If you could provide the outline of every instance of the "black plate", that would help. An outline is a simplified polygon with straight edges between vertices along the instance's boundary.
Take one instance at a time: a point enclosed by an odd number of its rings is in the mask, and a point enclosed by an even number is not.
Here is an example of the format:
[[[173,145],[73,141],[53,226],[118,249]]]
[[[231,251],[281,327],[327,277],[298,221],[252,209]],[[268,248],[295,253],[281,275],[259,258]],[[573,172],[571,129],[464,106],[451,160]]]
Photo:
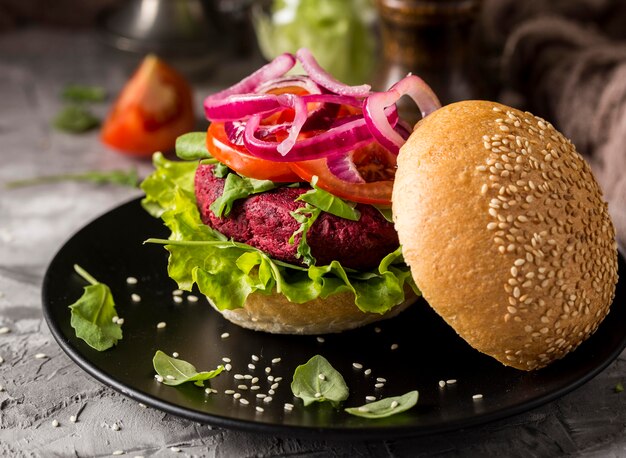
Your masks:
[[[276,434],[301,435],[321,435],[325,438],[384,438],[435,433],[475,425],[525,411],[555,399],[588,381],[618,356],[626,344],[626,307],[614,307],[595,335],[573,353],[543,370],[527,373],[508,368],[470,348],[422,302],[392,320],[341,334],[324,336],[323,343],[313,336],[279,336],[241,329],[225,320],[202,299],[197,303],[173,301],[172,290],[176,287],[166,273],[167,254],[161,246],[141,244],[148,237],[167,237],[167,232],[160,222],[143,211],[137,199],[115,209],[89,224],[70,239],[53,259],[45,276],[43,288],[44,313],[53,334],[65,352],[80,366],[97,379],[136,400],[173,414],[213,425]],[[379,420],[356,418],[322,403],[306,407],[293,397],[289,386],[294,369],[315,354],[322,354],[343,374],[350,389],[350,396],[344,406],[362,405],[366,395],[385,397],[417,389],[420,394],[418,405],[405,413]],[[85,284],[72,270],[75,262],[112,288],[119,315],[125,319],[124,337],[115,348],[102,352],[94,351],[74,335],[67,306],[79,297]],[[220,393],[207,395],[204,390],[191,384],[171,388],[155,381],[151,360],[158,348],[170,354],[176,352],[203,371],[216,367],[224,356],[232,358],[233,370],[212,380],[211,385]],[[244,405],[223,392],[243,382],[233,379],[234,373],[253,374],[261,379],[259,391],[241,391],[250,404]],[[264,403],[253,395],[269,391],[264,367],[271,367],[271,375],[284,377],[270,403]],[[624,280],[617,287],[615,303],[622,304],[626,296]],[[438,381],[456,379],[457,383],[440,390]],[[253,354],[260,356],[254,371],[247,368]],[[381,390],[374,387],[378,376],[388,381]],[[138,277],[139,283],[133,286],[125,284],[128,276]],[[284,402],[296,404],[293,411],[285,412]],[[131,300],[131,293],[138,293],[142,299],[138,304]],[[157,330],[156,323],[165,321],[168,327]],[[363,369],[353,369],[353,361],[363,364]],[[472,395],[483,394],[483,400],[474,401]],[[619,268],[623,273],[624,261],[620,255]],[[270,364],[275,357],[283,358],[280,363]],[[371,368],[371,376],[363,375],[366,368]],[[256,412],[255,406],[263,406],[264,412]]]

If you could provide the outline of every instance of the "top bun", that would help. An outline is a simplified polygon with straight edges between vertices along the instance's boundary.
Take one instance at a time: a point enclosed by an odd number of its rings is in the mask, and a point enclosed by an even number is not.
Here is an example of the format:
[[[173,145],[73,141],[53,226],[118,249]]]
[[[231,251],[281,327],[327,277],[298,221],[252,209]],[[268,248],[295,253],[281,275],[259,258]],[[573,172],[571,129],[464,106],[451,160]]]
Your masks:
[[[588,165],[577,152],[573,144],[543,119],[494,102],[466,101],[445,106],[421,120],[400,152],[393,194],[393,213],[405,260],[411,267],[412,275],[427,301],[471,346],[509,366],[525,370],[538,369],[567,354],[592,334],[607,314],[614,295],[617,278],[617,249],[614,229],[599,187]]]

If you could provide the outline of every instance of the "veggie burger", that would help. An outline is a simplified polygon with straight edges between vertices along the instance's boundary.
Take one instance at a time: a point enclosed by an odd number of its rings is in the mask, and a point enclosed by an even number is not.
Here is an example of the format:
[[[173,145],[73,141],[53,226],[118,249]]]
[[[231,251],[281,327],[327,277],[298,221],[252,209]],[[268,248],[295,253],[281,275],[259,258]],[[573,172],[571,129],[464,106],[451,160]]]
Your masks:
[[[590,169],[573,144],[545,120],[493,102],[465,101],[442,107],[432,90],[417,76],[409,75],[384,92],[372,92],[369,86],[345,86],[323,70],[305,48],[293,55],[285,53],[237,84],[205,99],[205,112],[211,123],[207,133],[186,134],[177,141],[177,154],[186,161],[169,161],[159,154],[154,156],[156,171],[143,182],[145,209],[162,218],[171,231],[169,240],[150,240],[165,245],[170,252],[169,274],[184,290],[196,286],[227,319],[244,327],[277,333],[308,334],[338,332],[398,314],[423,294],[430,306],[471,346],[507,365],[526,370],[538,369],[566,355],[593,334],[608,313],[617,283],[617,250],[615,232],[602,193]],[[404,94],[414,100],[423,118],[413,129],[400,118],[396,103]],[[307,75],[286,76],[298,59]]]

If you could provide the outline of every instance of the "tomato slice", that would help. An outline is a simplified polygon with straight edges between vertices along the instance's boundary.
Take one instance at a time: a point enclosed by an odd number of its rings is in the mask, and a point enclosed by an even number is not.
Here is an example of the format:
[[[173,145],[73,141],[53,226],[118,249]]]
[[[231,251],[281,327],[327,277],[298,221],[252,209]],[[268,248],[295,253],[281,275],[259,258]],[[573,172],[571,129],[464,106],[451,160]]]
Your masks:
[[[154,55],[148,55],[122,90],[107,117],[101,131],[101,140],[107,145],[117,149],[126,154],[138,156],[149,156],[156,151],[173,150],[177,136],[193,130],[195,122],[193,110],[191,87],[182,76]]]
[[[351,153],[352,159],[359,173],[366,183],[353,183],[345,181],[333,174],[328,167],[326,159],[289,163],[290,167],[302,179],[310,182],[313,176],[318,176],[317,186],[339,197],[356,202],[386,206],[391,206],[391,197],[396,166],[396,157],[376,142],[360,148]]]
[[[224,127],[224,123],[214,123],[209,126],[207,133],[207,148],[210,154],[216,159],[242,175],[250,178],[270,180],[277,182],[296,182],[300,181],[300,177],[290,168],[288,163],[283,163],[270,161],[252,156],[246,152],[245,147],[233,144],[229,140]]]

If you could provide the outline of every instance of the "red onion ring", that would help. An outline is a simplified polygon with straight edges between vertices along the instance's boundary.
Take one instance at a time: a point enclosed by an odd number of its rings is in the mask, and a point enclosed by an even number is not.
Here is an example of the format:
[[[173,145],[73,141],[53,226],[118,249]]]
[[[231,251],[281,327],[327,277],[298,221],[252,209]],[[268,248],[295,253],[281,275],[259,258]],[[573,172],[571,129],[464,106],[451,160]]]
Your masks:
[[[352,158],[352,154],[348,153],[349,154],[341,155],[331,156],[326,159],[326,162],[330,172],[337,177],[344,181],[352,183],[365,183],[365,181],[360,174]]]
[[[296,58],[301,62],[302,66],[311,79],[324,88],[336,94],[360,97],[366,97],[369,93],[371,86],[365,84],[358,86],[349,86],[337,80],[320,66],[310,51],[306,48],[300,48],[296,54]]]
[[[283,95],[259,94],[245,94],[243,95],[233,95],[215,101],[210,104],[205,103],[205,114],[208,120],[215,122],[230,121],[238,120],[256,114],[264,114],[286,105],[285,104]]]
[[[394,104],[404,95],[411,97],[421,111],[422,117],[424,117],[441,107],[440,102],[430,87],[420,78],[414,75],[409,75],[392,86],[389,91],[372,94],[365,100],[363,111],[366,122],[372,134],[380,144],[390,151],[397,154],[405,139],[391,126],[385,114],[385,108]]]

